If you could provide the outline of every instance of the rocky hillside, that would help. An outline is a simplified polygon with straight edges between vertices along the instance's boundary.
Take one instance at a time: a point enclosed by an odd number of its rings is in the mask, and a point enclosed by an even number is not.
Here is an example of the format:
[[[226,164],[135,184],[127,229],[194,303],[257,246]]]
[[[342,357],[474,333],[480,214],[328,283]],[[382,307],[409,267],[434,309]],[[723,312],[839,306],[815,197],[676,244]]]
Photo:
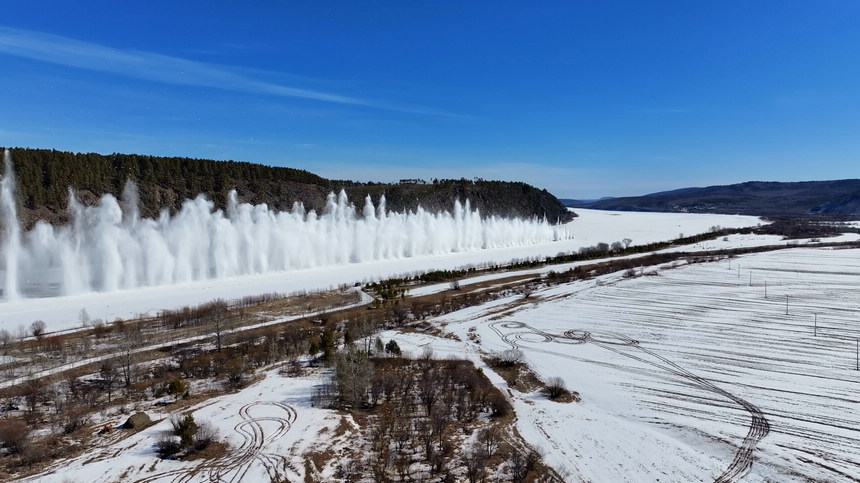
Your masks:
[[[552,221],[569,219],[571,215],[563,204],[551,194],[524,183],[476,180],[437,180],[426,183],[408,182],[397,184],[364,183],[326,179],[307,171],[283,167],[275,167],[244,162],[123,154],[74,153],[42,149],[10,148],[17,178],[20,215],[25,226],[30,228],[39,218],[54,223],[68,222],[68,188],[73,188],[79,201],[84,204],[95,204],[102,195],[109,193],[120,196],[128,179],[138,184],[141,215],[154,218],[163,207],[175,213],[183,201],[204,193],[219,208],[225,207],[228,191],[236,189],[241,202],[264,203],[277,210],[290,210],[295,202],[302,202],[309,209],[323,210],[328,193],[345,190],[352,201],[360,207],[369,193],[375,203],[384,192],[390,210],[415,210],[419,205],[429,210],[451,210],[455,199],[469,199],[484,215],[546,217]]]

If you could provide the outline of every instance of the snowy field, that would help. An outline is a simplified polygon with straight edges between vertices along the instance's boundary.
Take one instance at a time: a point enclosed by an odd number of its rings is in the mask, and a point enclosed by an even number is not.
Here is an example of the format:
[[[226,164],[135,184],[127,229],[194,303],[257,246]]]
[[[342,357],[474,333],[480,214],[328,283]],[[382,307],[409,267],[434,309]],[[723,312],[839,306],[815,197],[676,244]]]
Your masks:
[[[754,226],[762,222],[759,218],[748,216],[612,212],[589,210],[576,210],[579,217],[569,224],[574,239],[505,248],[469,251],[440,256],[422,256],[235,277],[179,284],[48,298],[30,299],[0,303],[0,327],[14,332],[36,320],[46,321],[49,332],[80,327],[78,315],[85,308],[91,318],[111,321],[117,318],[129,318],[141,314],[154,314],[163,309],[195,305],[220,298],[229,300],[269,292],[289,293],[330,289],[345,283],[349,285],[432,270],[453,269],[484,264],[505,263],[512,260],[552,256],[602,242],[609,243],[627,238],[633,239],[633,245],[675,239],[681,232],[687,235],[706,232],[713,226],[732,227]]]
[[[536,301],[523,305],[500,301],[448,315],[441,320],[463,341],[458,348],[439,340],[437,353],[456,353],[477,359],[477,352],[520,348],[529,364],[544,378],[558,376],[583,397],[579,404],[558,405],[537,394],[513,393],[521,431],[526,439],[546,450],[546,460],[573,481],[855,481],[860,479],[860,418],[856,417],[860,396],[860,371],[856,371],[856,346],[860,333],[860,252],[854,250],[797,249],[746,256],[727,261],[681,267],[634,279],[607,278],[605,283],[578,282],[535,292]],[[409,336],[416,346],[435,343],[426,337]],[[481,343],[466,342],[473,327]]]
[[[167,415],[149,412],[161,422],[117,442],[120,431],[100,436],[107,447],[69,461],[64,461],[44,473],[21,481],[66,483],[71,482],[107,482],[124,481],[147,482],[198,482],[219,481],[268,482],[275,478],[283,478],[277,481],[302,481],[305,472],[303,453],[313,449],[320,432],[337,426],[341,418],[336,412],[312,407],[310,395],[319,378],[287,378],[271,370],[263,381],[236,394],[212,399],[189,409],[197,422],[206,421],[218,427],[220,440],[228,442],[232,450],[225,459],[187,462],[160,459],[156,456],[155,448],[161,434],[172,429]],[[119,426],[124,420],[118,416],[114,423]]]
[[[855,353],[860,335],[860,250],[804,248],[802,240],[797,248],[743,256],[729,260],[649,270],[653,275],[625,278],[618,274],[541,289],[525,300],[519,295],[459,311],[433,320],[460,340],[388,331],[381,338],[396,339],[406,353],[421,354],[429,345],[437,358],[452,355],[472,359],[500,388],[508,385],[481,362],[482,355],[512,348],[523,350],[525,360],[543,379],[559,376],[583,401],[566,405],[549,401],[542,394],[510,391],[520,433],[544,452],[544,459],[570,481],[623,482],[860,481],[860,417],[860,374]],[[154,446],[161,432],[170,426],[166,419],[146,430],[55,467],[27,481],[267,481],[276,472],[294,482],[306,477],[302,454],[330,436],[341,416],[311,406],[311,393],[319,378],[286,378],[270,370],[264,380],[240,392],[211,399],[193,408],[195,419],[213,422],[234,450],[224,459],[205,463],[158,460]],[[495,260],[543,256],[628,237],[641,244],[706,231],[711,227],[757,224],[756,218],[584,212],[573,224],[578,236],[561,249],[557,244],[347,266],[198,284],[3,304],[2,308],[41,304],[44,315],[63,310],[71,320],[86,299],[90,313],[98,314],[94,300],[135,313],[140,300],[187,304],[219,297],[235,298],[244,294],[290,290],[283,287],[320,288],[423,269],[452,268]],[[775,237],[732,236],[684,249],[695,250],[780,243]],[[651,227],[654,233],[637,232],[638,222]],[[154,420],[167,416],[152,409]],[[350,444],[344,438],[333,449]],[[853,234],[839,240],[857,240]]]

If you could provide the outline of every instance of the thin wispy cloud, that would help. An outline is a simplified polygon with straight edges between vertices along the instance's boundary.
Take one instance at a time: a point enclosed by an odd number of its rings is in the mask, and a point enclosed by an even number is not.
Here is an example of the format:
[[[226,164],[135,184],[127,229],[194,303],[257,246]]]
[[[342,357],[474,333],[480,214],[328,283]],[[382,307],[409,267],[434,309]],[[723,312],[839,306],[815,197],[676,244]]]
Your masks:
[[[234,71],[227,67],[148,52],[124,50],[56,35],[0,26],[0,53],[56,64],[126,76],[167,84],[204,87],[285,97],[308,99],[325,102],[373,107],[411,112],[417,112],[413,107],[399,108],[362,99],[321,91],[293,87],[259,80]]]
[[[688,109],[667,107],[661,107],[663,108],[640,109],[632,110],[628,112],[636,114],[685,114],[690,112]]]

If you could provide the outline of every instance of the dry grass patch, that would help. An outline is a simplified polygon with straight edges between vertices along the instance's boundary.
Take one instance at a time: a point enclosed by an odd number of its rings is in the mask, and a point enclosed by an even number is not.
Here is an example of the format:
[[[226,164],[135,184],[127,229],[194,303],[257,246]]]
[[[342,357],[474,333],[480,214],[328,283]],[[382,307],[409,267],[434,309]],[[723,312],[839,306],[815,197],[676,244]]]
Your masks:
[[[207,445],[204,449],[192,452],[180,458],[183,461],[208,460],[215,460],[223,458],[228,454],[231,449],[227,443],[220,441],[213,441]]]
[[[502,377],[507,382],[508,386],[521,392],[527,393],[542,389],[546,385],[529,366],[521,361],[505,361],[496,356],[492,357],[485,357],[482,359],[491,369]]]

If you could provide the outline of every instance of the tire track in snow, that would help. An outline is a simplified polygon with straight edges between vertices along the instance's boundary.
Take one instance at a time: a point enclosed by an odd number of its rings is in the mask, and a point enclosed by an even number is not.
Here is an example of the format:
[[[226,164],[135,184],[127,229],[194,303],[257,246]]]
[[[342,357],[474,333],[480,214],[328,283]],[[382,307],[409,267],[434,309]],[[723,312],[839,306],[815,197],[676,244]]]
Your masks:
[[[233,427],[243,438],[242,444],[231,454],[218,460],[207,462],[193,468],[186,468],[167,471],[135,480],[136,483],[153,483],[157,481],[169,481],[173,483],[187,483],[195,480],[214,482],[227,482],[231,483],[243,481],[255,462],[262,465],[271,481],[288,481],[282,471],[292,470],[292,466],[286,456],[265,452],[266,447],[287,433],[297,418],[297,413],[293,407],[282,403],[257,401],[242,406],[239,410],[239,416],[243,419]],[[254,416],[251,413],[252,408],[272,407],[276,410],[267,409],[269,413],[278,413],[278,415]],[[262,423],[274,423],[276,430],[268,432]]]
[[[754,461],[754,453],[757,445],[770,431],[770,424],[758,407],[682,367],[669,359],[641,346],[638,341],[618,333],[608,332],[598,338],[586,330],[568,330],[561,334],[552,334],[517,321],[491,322],[490,327],[505,343],[516,349],[520,349],[520,342],[534,343],[553,342],[572,345],[590,343],[623,356],[661,369],[686,380],[694,385],[725,397],[743,408],[751,417],[749,429],[729,466],[715,479],[715,483],[731,483],[739,480],[749,471]],[[503,328],[517,332],[503,332]],[[544,340],[535,340],[535,335]],[[539,349],[530,349],[539,351],[544,352]]]
[[[260,462],[271,480],[278,480],[283,478],[280,468],[288,468],[288,461],[286,457],[272,453],[264,452],[265,447],[288,432],[297,415],[295,409],[288,405],[275,402],[258,402],[248,403],[238,411],[242,421],[236,424],[234,430],[243,436],[244,441],[238,450],[240,454],[228,457],[210,470],[209,481],[214,482],[237,482],[243,480],[255,461]],[[251,409],[262,406],[271,406],[282,410],[287,416],[268,416],[256,417],[251,415]],[[267,434],[262,424],[263,422],[274,423],[278,426],[275,431]]]

